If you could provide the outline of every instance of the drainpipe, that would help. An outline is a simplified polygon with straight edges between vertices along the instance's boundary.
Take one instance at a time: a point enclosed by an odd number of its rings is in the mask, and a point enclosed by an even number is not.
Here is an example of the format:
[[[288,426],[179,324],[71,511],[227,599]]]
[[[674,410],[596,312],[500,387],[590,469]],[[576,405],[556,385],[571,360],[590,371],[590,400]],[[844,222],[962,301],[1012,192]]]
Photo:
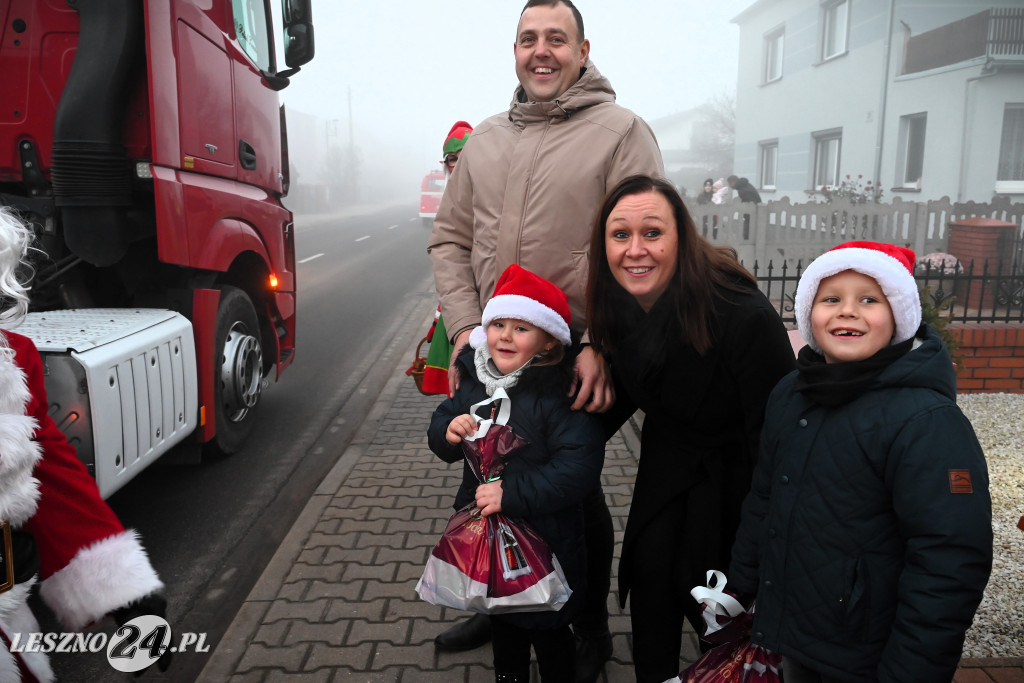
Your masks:
[[[875,184],[876,190],[881,187],[881,175],[882,155],[885,131],[889,72],[891,60],[892,44],[892,35],[894,26],[895,6],[895,0],[889,0],[889,15],[885,39],[884,52],[877,131],[875,152],[874,175],[873,180]]]

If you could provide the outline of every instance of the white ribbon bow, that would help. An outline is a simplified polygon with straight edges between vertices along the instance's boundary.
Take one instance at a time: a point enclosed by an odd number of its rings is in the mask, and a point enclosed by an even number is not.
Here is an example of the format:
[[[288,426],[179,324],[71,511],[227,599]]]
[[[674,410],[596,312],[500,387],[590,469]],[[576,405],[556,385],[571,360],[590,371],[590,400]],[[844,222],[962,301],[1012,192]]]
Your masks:
[[[706,576],[708,586],[696,586],[690,591],[692,596],[706,607],[701,611],[708,628],[705,634],[711,634],[721,629],[724,625],[718,623],[717,616],[726,616],[732,619],[746,611],[740,602],[724,592],[727,580],[723,572],[716,570],[708,570]]]
[[[471,406],[469,412],[476,421],[478,425],[477,430],[471,435],[465,437],[465,440],[472,441],[482,437],[486,434],[492,424],[502,425],[506,425],[510,415],[511,407],[511,401],[504,388],[497,388],[492,396]],[[501,402],[500,403],[496,417],[484,419],[475,413],[477,409],[497,402]]]

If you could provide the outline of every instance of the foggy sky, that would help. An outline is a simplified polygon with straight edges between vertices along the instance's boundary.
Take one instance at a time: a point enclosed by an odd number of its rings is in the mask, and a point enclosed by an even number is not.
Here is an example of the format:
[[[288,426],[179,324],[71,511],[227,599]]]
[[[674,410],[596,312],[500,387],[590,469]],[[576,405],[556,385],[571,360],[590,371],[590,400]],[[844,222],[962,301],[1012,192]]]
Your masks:
[[[348,135],[348,99],[350,90],[354,136],[363,156],[394,158],[395,167],[417,169],[417,174],[438,167],[443,139],[453,123],[461,119],[473,124],[508,107],[516,81],[512,44],[523,2],[519,0],[395,0],[388,2],[337,0],[315,0],[313,11],[316,46],[316,58],[299,73],[281,94],[287,106],[327,120],[340,120],[344,135]],[[586,37],[591,41],[591,59],[617,90],[618,101],[649,121],[698,106],[714,97],[736,91],[738,27],[729,22],[754,0],[633,0],[575,0],[584,18]]]

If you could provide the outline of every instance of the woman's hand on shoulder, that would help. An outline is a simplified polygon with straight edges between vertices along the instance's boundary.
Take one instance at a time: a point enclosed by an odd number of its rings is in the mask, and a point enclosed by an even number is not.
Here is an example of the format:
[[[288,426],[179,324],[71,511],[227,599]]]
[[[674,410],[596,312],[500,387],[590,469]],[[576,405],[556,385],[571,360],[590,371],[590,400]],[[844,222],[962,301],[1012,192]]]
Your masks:
[[[574,411],[583,408],[592,413],[599,413],[607,411],[614,404],[615,398],[614,388],[610,380],[610,375],[607,362],[603,356],[595,351],[590,345],[583,347],[576,359],[574,370],[575,374],[570,390],[570,397],[579,390],[571,407]]]
[[[446,440],[451,444],[456,444],[461,443],[464,438],[474,433],[477,428],[476,420],[468,413],[457,416],[450,422],[446,432]]]

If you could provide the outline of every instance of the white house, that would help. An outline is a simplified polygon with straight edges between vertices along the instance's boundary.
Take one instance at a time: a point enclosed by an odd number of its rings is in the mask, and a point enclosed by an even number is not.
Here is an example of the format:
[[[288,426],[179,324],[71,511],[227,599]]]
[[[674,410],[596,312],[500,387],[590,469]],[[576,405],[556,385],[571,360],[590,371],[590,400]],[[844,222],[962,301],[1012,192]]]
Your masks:
[[[878,183],[887,199],[897,194],[909,200],[990,201],[995,195],[1009,195],[1014,202],[1024,200],[1024,0],[990,3],[983,0],[758,0],[732,20],[741,28],[736,108],[735,173],[750,178],[766,201],[787,196],[794,202],[806,201],[807,191],[846,180]]]

